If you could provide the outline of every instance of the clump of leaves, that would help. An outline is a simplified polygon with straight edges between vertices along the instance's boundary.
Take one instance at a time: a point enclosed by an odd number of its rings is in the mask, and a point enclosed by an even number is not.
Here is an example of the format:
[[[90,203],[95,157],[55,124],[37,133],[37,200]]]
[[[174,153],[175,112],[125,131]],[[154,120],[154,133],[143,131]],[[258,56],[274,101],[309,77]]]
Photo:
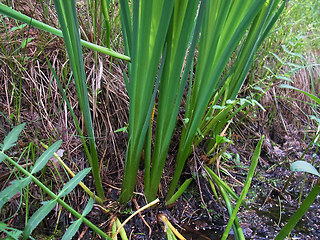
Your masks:
[[[72,207],[62,200],[62,198],[69,194],[82,180],[90,171],[90,167],[81,171],[76,175],[60,190],[58,194],[55,194],[40,181],[36,178],[35,174],[42,170],[46,165],[48,161],[59,148],[63,140],[60,140],[51,145],[36,161],[30,171],[26,170],[21,166],[12,158],[8,156],[5,152],[15,145],[19,135],[26,124],[21,124],[14,128],[5,138],[3,142],[0,146],[1,147],[0,154],[0,163],[5,160],[26,176],[15,180],[0,193],[0,210],[12,197],[25,188],[26,188],[32,181],[53,199],[41,203],[42,205],[28,220],[23,231],[8,228],[5,223],[1,223],[1,227],[0,230],[6,233],[8,237],[13,237],[13,239],[20,239],[22,234],[23,239],[28,239],[33,231],[39,224],[51,211],[58,203],[77,218],[79,218],[67,230],[62,239],[71,239],[76,233],[83,222],[103,238],[110,239],[107,234],[102,231],[85,217],[91,210],[93,206],[93,200],[91,197],[82,214],[73,209]]]

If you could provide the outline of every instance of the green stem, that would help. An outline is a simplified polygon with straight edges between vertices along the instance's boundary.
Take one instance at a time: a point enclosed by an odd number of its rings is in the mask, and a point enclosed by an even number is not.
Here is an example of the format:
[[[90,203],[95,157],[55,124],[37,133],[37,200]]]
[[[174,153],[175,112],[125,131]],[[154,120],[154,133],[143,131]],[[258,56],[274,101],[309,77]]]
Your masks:
[[[106,30],[107,40],[106,44],[107,42],[107,47],[110,48],[110,28],[111,30],[110,22],[109,13],[109,9],[108,5],[107,0],[101,0],[101,7],[102,13],[104,17],[106,25]]]
[[[36,20],[23,14],[18,12],[7,6],[1,3],[0,4],[0,14],[2,14],[31,25],[37,28],[61,37],[63,37],[62,31],[59,30],[51,26]],[[81,39],[81,45],[95,51],[121,59],[128,61],[130,61],[130,57],[127,56],[116,52],[108,48],[104,47],[98,45]]]
[[[241,204],[245,197],[249,189],[254,173],[260,154],[264,136],[262,136],[257,145],[253,155],[252,160],[244,187],[239,198],[231,216],[229,220],[226,228],[224,233],[222,237],[222,240],[226,240],[229,234],[229,232],[232,226],[235,219],[236,219],[236,215],[239,209]]]
[[[55,200],[63,207],[77,218],[82,220],[82,222],[92,229],[95,232],[105,239],[111,239],[109,236],[87,219],[85,218],[79,213],[61,199],[41,182],[39,180],[13,160],[8,156],[2,152],[6,159],[20,171],[27,176],[32,178],[32,181],[37,185],[44,191],[53,199]]]

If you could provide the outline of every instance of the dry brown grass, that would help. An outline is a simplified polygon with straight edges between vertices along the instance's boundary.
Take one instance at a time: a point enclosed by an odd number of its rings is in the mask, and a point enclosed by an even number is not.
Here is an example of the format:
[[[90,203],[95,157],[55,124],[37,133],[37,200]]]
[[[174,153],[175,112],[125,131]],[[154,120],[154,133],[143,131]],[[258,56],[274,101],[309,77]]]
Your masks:
[[[41,141],[48,142],[48,139],[63,139],[63,147],[66,151],[65,155],[70,159],[83,158],[81,142],[69,111],[63,100],[55,79],[46,61],[46,56],[55,70],[62,85],[67,88],[66,94],[79,120],[83,123],[78,107],[73,80],[69,82],[70,70],[62,39],[48,34],[27,26],[23,30],[9,31],[20,24],[3,16],[4,21],[0,28],[0,63],[0,85],[5,87],[0,89],[0,108],[1,114],[0,119],[2,126],[0,130],[0,138],[2,139],[12,126],[24,122],[28,122],[25,132],[27,139],[25,144]],[[109,165],[113,172],[123,168],[123,159],[126,146],[126,137],[124,133],[113,133],[117,129],[123,127],[128,120],[128,108],[129,102],[122,75],[125,64],[108,56],[99,54],[95,56],[94,52],[84,49],[84,57],[86,69],[88,87],[91,93],[89,97],[93,113],[95,135],[97,139],[98,152],[102,163]],[[15,2],[14,8],[30,16],[54,26],[57,22],[52,5],[48,7],[48,15],[43,16],[44,12],[39,3],[30,0],[25,3]],[[17,50],[25,38],[35,38],[23,49]],[[91,28],[86,30],[90,32]]]

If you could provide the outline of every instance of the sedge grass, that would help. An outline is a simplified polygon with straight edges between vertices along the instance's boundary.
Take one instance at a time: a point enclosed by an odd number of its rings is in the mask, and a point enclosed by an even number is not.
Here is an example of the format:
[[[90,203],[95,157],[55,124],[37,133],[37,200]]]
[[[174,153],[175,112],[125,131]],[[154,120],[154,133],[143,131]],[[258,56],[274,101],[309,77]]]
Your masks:
[[[208,126],[206,133],[210,132],[218,123],[222,127],[227,121],[219,121],[226,118],[224,114],[213,115],[211,125],[204,124],[208,106],[221,88],[219,95],[226,101],[231,98],[235,98],[252,62],[254,54],[268,33],[284,7],[284,3],[279,7],[279,1],[248,1],[243,2],[237,1],[203,1],[199,4],[192,1],[176,1],[174,5],[165,1],[155,3],[132,1],[132,22],[128,2],[120,0],[122,12],[122,24],[126,53],[131,59],[127,83],[127,88],[130,101],[129,128],[129,141],[126,159],[126,164],[120,202],[127,202],[132,195],[142,150],[148,155],[145,159],[145,193],[149,202],[156,197],[166,157],[176,123],[177,116],[185,86],[188,78],[198,37],[201,31],[195,76],[191,79],[185,117],[188,121],[183,129],[177,157],[177,164],[167,196],[167,200],[173,196],[186,160],[190,153],[201,124]],[[157,77],[156,69],[160,61],[160,52],[164,52],[158,76],[160,82],[156,123],[154,150],[150,151],[151,111],[153,104],[153,94],[157,89],[155,82]],[[239,56],[235,60],[232,70],[225,78],[222,77],[228,62],[237,47],[241,50]],[[167,11],[163,13],[164,5],[168,4]],[[221,99],[216,97],[215,103],[220,103]],[[228,113],[233,106],[223,112]],[[170,23],[162,18],[171,19]],[[188,17],[194,16],[197,11],[197,17]]]
[[[219,86],[223,86],[225,83],[221,77],[233,52],[248,28],[254,29],[261,22],[260,17],[264,19],[269,19],[265,25],[259,27],[259,31],[254,30],[248,34],[239,49],[244,49],[249,48],[254,45],[256,50],[283,9],[284,3],[278,10],[279,1],[267,1],[269,2],[255,1],[233,2],[231,1],[217,2],[210,2],[206,9],[207,13],[201,35],[196,73],[191,92],[191,98],[186,107],[186,114],[184,118],[189,120],[182,133],[177,159],[177,166],[167,195],[167,199],[173,195],[187,158],[202,121],[207,121],[204,117],[208,105],[218,92]],[[238,89],[233,90],[230,86],[241,85],[252,61],[255,50],[244,56],[235,59],[234,66],[241,65],[241,61],[248,60],[245,63],[244,72],[240,71],[232,73],[230,83],[225,90],[228,96],[222,95],[225,101],[237,95]]]
[[[86,82],[86,78],[80,41],[79,28],[75,6],[75,1],[62,1],[56,0],[54,2],[56,10],[61,27],[69,58],[72,71],[74,77],[79,104],[83,115],[89,142],[90,153],[91,155],[88,160],[92,169],[93,177],[94,177],[97,194],[100,198],[104,199],[104,193],[102,185],[100,173],[94,133],[90,108],[89,104],[88,93]]]
[[[126,163],[121,195],[119,200],[123,203],[127,202],[131,197],[134,190],[140,159],[146,136],[150,122],[156,92],[155,81],[161,56],[165,43],[166,33],[168,30],[174,3],[166,0],[158,1],[133,1],[133,8],[132,26],[128,2],[123,0],[120,1],[122,12],[122,27],[124,34],[124,40],[126,49],[126,53],[130,56],[131,62],[128,69],[129,81],[127,84],[127,89],[130,100],[129,113],[128,145],[126,157]],[[164,56],[161,61],[164,62]]]
[[[224,233],[222,237],[222,240],[226,240],[229,234],[229,232],[236,218],[236,214],[237,214],[242,203],[250,187],[251,182],[259,159],[264,136],[262,136],[257,145],[254,152],[252,157],[250,166],[246,181],[244,185],[243,189],[235,207],[231,215]],[[241,239],[245,239],[243,234],[242,231],[238,231],[239,235],[240,234],[239,238]]]
[[[283,9],[285,2],[279,4],[281,0],[261,1],[257,0],[197,1],[180,0],[174,1],[167,0],[153,1],[144,0],[131,2],[120,0],[123,39],[126,56],[104,50],[113,56],[128,60],[128,71],[124,75],[128,95],[130,99],[129,114],[128,143],[124,176],[119,202],[126,203],[131,197],[134,189],[142,152],[146,153],[145,164],[145,194],[149,202],[156,198],[168,150],[176,124],[179,110],[186,86],[188,93],[185,117],[186,121],[182,131],[174,175],[167,194],[167,201],[173,196],[185,163],[193,147],[197,146],[206,134],[213,133],[214,137],[219,135],[224,125],[233,117],[228,114],[237,103],[225,104],[230,100],[235,99],[252,63],[254,55]],[[81,40],[74,1],[62,1],[54,0],[62,32],[19,13],[1,4],[0,12],[42,29],[64,37],[76,86],[80,108],[83,113],[90,149],[91,158],[89,158],[96,184],[98,195],[104,197],[98,167],[97,155],[85,76],[81,45],[93,47],[93,44]],[[89,1],[91,10],[95,11],[94,28],[99,17],[97,2]],[[153,118],[154,102],[158,93],[157,117]],[[104,7],[102,14],[107,22],[106,2],[101,2]],[[215,111],[211,108],[217,104],[225,108],[221,111]],[[98,45],[94,45],[94,50],[101,49]],[[154,136],[155,141],[152,148],[151,142]],[[193,62],[196,64],[194,76]],[[238,57],[233,58],[235,51]],[[151,135],[154,129],[155,135]]]

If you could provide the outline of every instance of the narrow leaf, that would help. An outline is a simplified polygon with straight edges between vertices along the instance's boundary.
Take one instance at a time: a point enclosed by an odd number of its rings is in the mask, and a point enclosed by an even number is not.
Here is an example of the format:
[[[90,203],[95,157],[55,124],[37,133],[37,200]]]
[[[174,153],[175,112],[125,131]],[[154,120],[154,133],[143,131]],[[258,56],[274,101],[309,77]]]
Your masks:
[[[71,238],[75,235],[79,228],[82,222],[81,219],[77,219],[79,220],[76,220],[73,224],[69,226],[67,230],[63,236],[61,240],[66,240],[73,239]]]
[[[22,231],[17,229],[8,227],[6,223],[0,222],[0,232],[4,232],[7,236],[6,240],[7,239],[12,240],[10,239],[18,240],[22,233]]]
[[[11,185],[4,189],[0,194],[0,211],[2,207],[6,202],[7,202],[15,195],[30,183],[32,179],[31,177],[27,177],[20,180],[15,180],[11,182]]]
[[[27,123],[24,123],[17,126],[5,137],[4,142],[2,146],[2,150],[3,152],[7,150],[13,146],[14,146],[17,140],[19,135],[23,129],[26,124]]]
[[[212,178],[213,181],[220,187],[224,188],[234,199],[238,200],[239,198],[239,197],[225,182],[220,178],[207,166],[205,166],[205,168],[209,174]]]
[[[13,32],[17,30],[20,30],[26,27],[28,25],[26,24],[22,24],[16,27],[12,27],[10,30],[10,32]]]
[[[60,198],[65,196],[73,190],[82,180],[86,175],[90,172],[91,168],[87,168],[81,171],[68,182],[62,189],[59,193],[59,195],[58,195]]]
[[[226,240],[228,236],[235,219],[236,219],[237,213],[239,210],[240,206],[246,195],[249,189],[255,170],[260,156],[262,144],[263,142],[264,136],[263,134],[257,145],[251,159],[251,163],[247,177],[243,189],[235,207],[233,210],[232,215],[231,215],[224,233],[221,239]],[[243,238],[240,239],[244,239],[244,236],[239,236]],[[241,233],[243,234],[241,230],[240,235]]]
[[[276,237],[275,240],[280,240],[285,239],[296,225],[298,222],[308,210],[313,202],[314,202],[320,193],[320,182],[318,181],[306,198],[302,203],[298,210],[293,214],[287,223],[281,230]]]
[[[71,238],[75,235],[79,228],[82,222],[82,218],[80,218],[71,225],[70,225],[65,233],[62,238],[62,240],[66,240],[73,239]],[[83,211],[82,217],[85,217],[92,209],[94,202],[93,198],[90,198],[88,202],[88,203]]]
[[[191,183],[192,179],[192,178],[188,179],[187,179],[174,195],[166,202],[166,205],[169,205],[173,203],[182,195],[189,185]]]
[[[309,163],[308,162],[299,160],[291,164],[290,167],[291,171],[298,172],[305,172],[316,175],[316,176],[320,177],[320,175],[316,168]]]
[[[34,38],[32,37],[33,38],[28,38],[23,40],[21,43],[21,48],[24,49],[27,45],[27,44],[31,42]]]
[[[313,100],[318,104],[320,105],[320,98],[319,98],[314,95],[299,89],[294,87],[290,85],[283,84],[279,86],[282,88],[286,88],[296,90],[304,94],[309,97]]]
[[[55,201],[57,200],[52,200],[44,203],[44,205],[37,210],[32,216],[29,220],[24,230],[23,237],[24,240],[28,238],[32,232],[38,225],[49,213],[55,206],[57,202]]]
[[[92,210],[94,202],[93,198],[90,198],[84,210],[83,211],[82,217],[83,216],[85,216]]]
[[[39,171],[46,165],[48,161],[59,148],[62,142],[62,140],[59,140],[49,147],[39,158],[36,162],[33,169],[32,168],[31,174],[33,174]]]
[[[0,153],[0,163],[4,160],[6,156],[4,156],[6,155],[1,152]]]

